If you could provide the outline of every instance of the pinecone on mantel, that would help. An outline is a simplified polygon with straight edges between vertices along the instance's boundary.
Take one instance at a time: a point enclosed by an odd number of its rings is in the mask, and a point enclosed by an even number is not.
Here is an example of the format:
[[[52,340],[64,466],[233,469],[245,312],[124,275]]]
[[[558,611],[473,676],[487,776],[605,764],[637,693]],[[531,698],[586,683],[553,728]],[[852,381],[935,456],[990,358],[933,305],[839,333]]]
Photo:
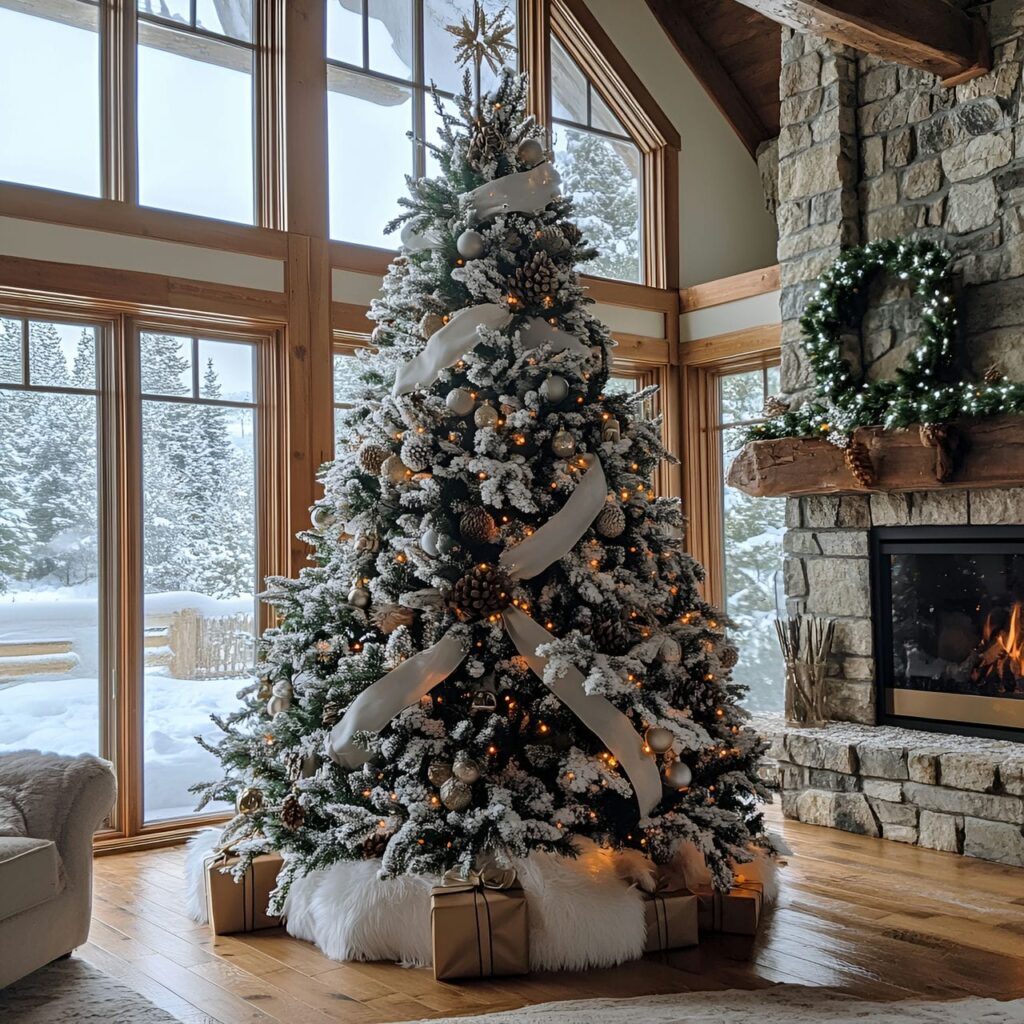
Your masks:
[[[852,440],[844,450],[844,461],[848,470],[857,482],[864,487],[869,487],[876,483],[877,475],[867,447],[862,441]]]

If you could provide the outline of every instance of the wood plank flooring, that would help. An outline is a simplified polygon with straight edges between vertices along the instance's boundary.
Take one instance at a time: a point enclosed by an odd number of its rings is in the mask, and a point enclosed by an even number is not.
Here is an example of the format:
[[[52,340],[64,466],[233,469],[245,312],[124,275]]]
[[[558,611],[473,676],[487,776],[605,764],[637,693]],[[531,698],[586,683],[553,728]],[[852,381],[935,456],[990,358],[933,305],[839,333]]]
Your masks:
[[[782,896],[755,939],[714,935],[694,949],[653,956],[615,969],[455,984],[434,983],[429,970],[409,970],[385,963],[339,963],[323,957],[316,948],[278,930],[217,938],[183,914],[183,847],[97,858],[93,927],[89,942],[77,954],[128,984],[189,1024],[331,1024],[371,1024],[492,1011],[550,1000],[731,988],[756,988],[781,983],[831,987],[866,998],[892,1000],[915,996],[947,1000],[976,994],[1004,999],[1024,997],[1024,870],[774,819],[794,851],[782,871]]]

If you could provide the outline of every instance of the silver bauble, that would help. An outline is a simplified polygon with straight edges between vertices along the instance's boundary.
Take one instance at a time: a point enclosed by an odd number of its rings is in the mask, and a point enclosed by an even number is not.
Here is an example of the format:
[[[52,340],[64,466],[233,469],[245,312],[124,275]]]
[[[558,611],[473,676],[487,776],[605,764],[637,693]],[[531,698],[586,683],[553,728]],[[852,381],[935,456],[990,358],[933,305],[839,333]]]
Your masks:
[[[536,139],[526,139],[519,147],[517,153],[519,160],[529,167],[533,167],[544,159],[544,149],[540,141]]]
[[[381,467],[380,475],[394,484],[403,482],[410,478],[411,472],[398,455],[391,454],[385,460]]]
[[[440,793],[442,802],[447,809],[454,811],[462,811],[468,808],[472,801],[472,791],[469,785],[455,778],[449,778],[441,787]]]
[[[456,248],[460,255],[466,259],[477,259],[483,254],[485,247],[485,239],[478,231],[471,229],[466,229],[457,237]]]
[[[462,388],[455,388],[446,395],[445,401],[449,410],[458,416],[466,416],[473,410],[475,403],[472,394],[468,391]]]
[[[452,766],[444,762],[436,761],[430,763],[427,770],[427,776],[429,781],[435,786],[440,787],[452,777]]]
[[[673,637],[666,637],[663,641],[659,649],[659,657],[662,662],[666,664],[678,664],[681,660],[681,648],[679,643]]]
[[[544,400],[553,403],[559,403],[565,400],[569,392],[569,385],[565,378],[559,375],[551,375],[542,382],[539,389],[539,393]]]
[[[551,440],[551,448],[554,454],[561,458],[568,458],[574,454],[576,447],[576,440],[572,433],[563,429],[559,429],[553,436]]]
[[[452,767],[452,772],[456,779],[462,782],[469,784],[476,782],[481,776],[481,770],[477,761],[468,755],[460,754],[456,756]]]
[[[272,695],[291,699],[293,695],[293,687],[290,681],[285,678],[274,683],[272,687]]]
[[[291,705],[291,698],[282,696],[274,695],[269,700],[267,706],[268,713],[272,716],[288,711]]]
[[[692,781],[692,772],[689,766],[683,761],[677,760],[666,768],[664,776],[669,785],[678,788],[684,788],[690,785]]]
[[[658,726],[653,726],[647,729],[645,736],[645,740],[647,744],[655,753],[662,754],[667,752],[672,746],[674,737],[671,731],[665,728]]]
[[[439,553],[438,542],[438,534],[434,529],[429,528],[422,534],[420,547],[429,557],[437,557]]]
[[[325,506],[317,505],[312,509],[311,516],[311,522],[315,529],[320,530],[324,530],[333,525],[336,521],[336,516],[334,512]]]
[[[357,608],[365,609],[371,604],[371,596],[368,590],[360,586],[355,586],[350,589],[347,597],[348,603]]]
[[[477,408],[474,414],[474,423],[477,428],[492,428],[496,426],[500,418],[498,411],[491,404],[484,403]]]

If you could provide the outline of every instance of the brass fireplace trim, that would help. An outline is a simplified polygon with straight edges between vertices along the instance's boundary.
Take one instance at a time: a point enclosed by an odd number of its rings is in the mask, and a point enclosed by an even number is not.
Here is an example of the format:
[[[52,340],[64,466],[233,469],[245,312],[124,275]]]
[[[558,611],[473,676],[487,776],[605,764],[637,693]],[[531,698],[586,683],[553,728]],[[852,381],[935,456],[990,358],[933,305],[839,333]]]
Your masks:
[[[995,727],[1009,729],[1024,729],[1024,699],[993,697],[964,694],[955,694],[897,688],[891,688],[890,692],[892,703],[892,714],[899,716]]]

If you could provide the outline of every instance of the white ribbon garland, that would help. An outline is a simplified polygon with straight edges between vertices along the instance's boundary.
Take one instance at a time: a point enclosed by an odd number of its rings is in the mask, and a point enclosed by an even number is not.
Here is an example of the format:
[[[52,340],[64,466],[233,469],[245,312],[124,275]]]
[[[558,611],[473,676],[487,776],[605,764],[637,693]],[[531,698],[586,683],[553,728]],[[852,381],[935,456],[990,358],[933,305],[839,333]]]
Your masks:
[[[517,212],[532,215],[540,214],[558,194],[560,177],[552,163],[544,162],[527,171],[514,173],[484,184],[462,195],[462,200],[480,222],[501,213]]]
[[[545,679],[546,658],[536,652],[540,646],[557,638],[514,606],[502,613],[503,623],[515,647],[533,671],[608,748],[621,765],[633,787],[643,816],[647,816],[661,799],[661,779],[656,763],[642,752],[642,741],[628,718],[603,696],[584,693],[582,673],[570,666],[559,679]],[[462,641],[448,632],[440,641],[406,661],[360,693],[327,737],[326,754],[344,767],[354,768],[367,761],[368,753],[353,741],[359,732],[378,732],[390,721],[454,672],[468,654]],[[571,551],[605,502],[607,484],[601,463],[596,456],[562,509],[534,534],[501,555],[500,566],[515,579],[529,579]]]
[[[567,350],[579,355],[590,355],[590,348],[574,335],[556,327],[541,317],[530,317],[519,330],[520,342],[524,350],[530,350],[549,343],[553,352],[557,353]]]
[[[431,226],[420,231],[417,221],[407,221],[403,226],[400,233],[401,244],[410,252],[415,252],[442,247],[444,239],[440,231]]]

